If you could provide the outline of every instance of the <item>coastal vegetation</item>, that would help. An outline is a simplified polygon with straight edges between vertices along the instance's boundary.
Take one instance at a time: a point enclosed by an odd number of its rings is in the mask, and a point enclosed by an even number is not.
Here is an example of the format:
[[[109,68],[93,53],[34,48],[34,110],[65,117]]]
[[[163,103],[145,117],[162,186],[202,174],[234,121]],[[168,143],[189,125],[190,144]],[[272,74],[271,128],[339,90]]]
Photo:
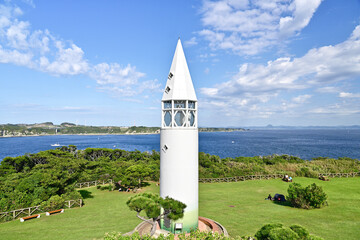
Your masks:
[[[111,189],[117,189],[121,187],[139,188],[145,185],[144,181],[158,181],[160,176],[160,154],[155,151],[150,152],[128,151],[117,149],[95,148],[88,148],[84,150],[78,150],[75,145],[60,147],[54,150],[49,150],[17,157],[5,157],[0,165],[0,211],[4,212],[16,209],[42,204],[54,196],[60,197],[64,200],[74,199],[74,197],[80,197],[75,189],[75,183],[81,182],[112,179],[115,184]],[[214,178],[249,175],[280,174],[287,174],[293,176],[301,176],[313,178],[318,178],[320,173],[347,173],[360,171],[360,161],[356,159],[344,158],[337,159],[319,158],[308,161],[296,157],[285,155],[260,156],[256,157],[221,158],[217,156],[199,152],[199,178]]]
[[[81,134],[87,134],[92,135],[99,134],[157,134],[161,131],[159,127],[132,126],[131,127],[103,126],[92,126],[78,125],[71,123],[66,122],[56,125],[51,122],[44,122],[46,123],[32,124],[0,124],[0,137],[30,136],[43,135],[59,135],[66,134],[70,135]],[[224,132],[241,131],[246,130],[242,128],[199,128],[199,132],[217,132],[221,131]]]
[[[282,224],[285,229],[293,225],[301,225],[311,234],[315,235],[327,240],[348,239],[358,239],[359,233],[358,223],[360,222],[360,207],[358,203],[360,196],[359,186],[360,182],[360,177],[348,178],[334,178],[327,182],[316,179],[300,177],[295,177],[293,181],[305,186],[315,183],[322,187],[328,196],[329,206],[311,211],[287,206],[264,200],[269,193],[273,194],[277,193],[286,194],[289,184],[279,179],[250,181],[226,183],[199,184],[199,216],[207,217],[221,223],[233,238],[245,236],[254,236],[259,229],[265,224],[270,223]],[[77,190],[86,193],[85,204],[82,208],[65,209],[65,213],[48,217],[41,213],[41,218],[22,223],[18,220],[0,224],[0,238],[11,240],[24,239],[60,239],[103,239],[106,233],[118,232],[126,233],[132,230],[142,221],[136,217],[136,212],[130,210],[126,204],[128,198],[137,195],[133,192],[101,191],[95,187]],[[159,186],[151,182],[150,185],[142,188],[141,192],[146,192],[159,194]]]

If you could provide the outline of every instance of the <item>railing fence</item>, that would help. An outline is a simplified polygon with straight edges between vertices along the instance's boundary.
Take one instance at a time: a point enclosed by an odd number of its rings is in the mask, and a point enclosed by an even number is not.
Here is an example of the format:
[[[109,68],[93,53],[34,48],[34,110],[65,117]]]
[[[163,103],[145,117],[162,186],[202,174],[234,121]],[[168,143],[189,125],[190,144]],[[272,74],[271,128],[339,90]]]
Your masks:
[[[6,212],[0,212],[0,222],[4,222],[13,220],[19,218],[27,216],[30,216],[34,214],[39,213],[46,212],[42,210],[40,205],[36,206],[34,206],[26,208],[18,209]],[[83,203],[83,201],[82,199],[79,199],[75,200],[70,200],[64,201],[64,207],[71,208],[78,207],[82,207]]]
[[[199,182],[203,183],[207,183],[228,182],[234,182],[250,180],[265,180],[272,179],[283,178],[285,174],[270,174],[268,175],[254,175],[238,176],[234,177],[214,178],[201,178],[200,177]],[[351,173],[322,173],[318,174],[319,178],[321,176],[326,176],[334,178],[335,177],[353,177],[360,176],[360,172],[353,172]]]
[[[109,183],[112,184],[113,182],[112,178],[107,180],[98,180],[86,182],[78,183],[75,184],[75,187],[78,188],[88,187],[100,185],[104,185]]]

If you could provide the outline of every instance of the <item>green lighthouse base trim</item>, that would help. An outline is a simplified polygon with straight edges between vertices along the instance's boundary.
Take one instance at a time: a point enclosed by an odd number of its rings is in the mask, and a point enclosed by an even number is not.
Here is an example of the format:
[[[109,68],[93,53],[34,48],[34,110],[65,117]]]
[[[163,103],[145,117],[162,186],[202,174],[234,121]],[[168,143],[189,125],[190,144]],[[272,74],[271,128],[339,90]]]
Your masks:
[[[163,219],[160,222],[160,228],[166,230],[175,234],[186,232],[188,233],[193,230],[196,230],[198,227],[198,211],[197,209],[192,211],[186,212],[184,213],[184,217],[175,221],[171,220],[170,219],[170,224],[165,222],[168,221]],[[179,228],[181,225],[181,231],[180,228]]]

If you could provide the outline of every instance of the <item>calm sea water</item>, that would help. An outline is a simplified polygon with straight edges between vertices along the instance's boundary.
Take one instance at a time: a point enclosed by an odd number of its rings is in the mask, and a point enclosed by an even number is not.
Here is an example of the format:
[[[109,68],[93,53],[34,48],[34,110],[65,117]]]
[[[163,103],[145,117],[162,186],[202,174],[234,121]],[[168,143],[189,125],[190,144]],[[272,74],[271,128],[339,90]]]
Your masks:
[[[348,157],[360,159],[360,130],[333,129],[329,130],[254,130],[243,132],[231,132],[199,133],[199,151],[224,157],[251,156],[278,154],[287,154],[296,156],[306,159],[311,159],[319,156],[336,158],[341,157]],[[84,149],[89,147],[116,148],[131,150],[149,151],[154,150],[159,151],[160,139],[160,135],[105,135],[97,136],[62,135],[58,136],[19,137],[9,138],[0,138],[0,161],[7,156],[18,156],[27,153],[34,153],[45,150],[57,148],[50,145],[58,142],[61,145],[75,145],[80,149]]]

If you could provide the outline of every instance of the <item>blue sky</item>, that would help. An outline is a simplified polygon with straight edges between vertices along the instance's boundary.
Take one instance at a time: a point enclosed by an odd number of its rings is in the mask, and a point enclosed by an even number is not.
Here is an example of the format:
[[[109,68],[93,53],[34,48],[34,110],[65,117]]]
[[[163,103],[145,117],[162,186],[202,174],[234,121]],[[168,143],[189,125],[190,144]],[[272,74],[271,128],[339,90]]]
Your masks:
[[[181,38],[199,103],[199,126],[249,126],[280,125],[303,126],[313,125],[320,126],[360,124],[360,0],[339,1],[335,0],[221,0],[169,1],[161,0],[103,1],[87,0],[67,1],[24,0],[20,1],[0,1],[0,123],[70,122],[89,125],[105,125],[128,126],[133,125],[160,126],[160,102],[178,37]]]

